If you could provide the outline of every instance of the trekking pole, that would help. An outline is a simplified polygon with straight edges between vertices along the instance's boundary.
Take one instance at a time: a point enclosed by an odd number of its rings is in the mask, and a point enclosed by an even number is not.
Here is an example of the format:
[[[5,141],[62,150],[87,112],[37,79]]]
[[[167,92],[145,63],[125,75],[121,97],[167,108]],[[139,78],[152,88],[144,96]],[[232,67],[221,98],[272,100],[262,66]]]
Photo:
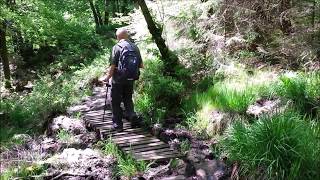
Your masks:
[[[107,83],[106,85],[107,87],[105,101],[104,109],[103,118],[103,123],[105,119],[105,114],[107,106],[107,102],[108,96],[109,87],[111,87],[111,85]]]

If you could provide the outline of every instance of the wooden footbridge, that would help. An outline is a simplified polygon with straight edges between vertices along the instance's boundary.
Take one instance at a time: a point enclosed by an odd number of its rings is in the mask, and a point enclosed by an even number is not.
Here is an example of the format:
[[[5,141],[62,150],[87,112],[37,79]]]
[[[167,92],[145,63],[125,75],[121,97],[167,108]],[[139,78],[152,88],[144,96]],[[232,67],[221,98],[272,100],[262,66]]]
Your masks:
[[[85,113],[84,119],[87,126],[93,129],[97,132],[101,139],[106,139],[110,138],[116,145],[126,153],[132,154],[135,159],[140,160],[161,160],[168,159],[180,156],[179,152],[175,150],[170,149],[170,146],[164,142],[163,142],[144,129],[139,127],[137,128],[132,128],[130,122],[123,120],[123,132],[112,131],[112,114],[109,107],[107,111],[106,110],[104,121],[103,120],[103,104],[100,103],[100,110],[92,110]],[[98,100],[100,97],[100,102],[104,102],[104,95],[101,95],[101,92],[95,95]]]

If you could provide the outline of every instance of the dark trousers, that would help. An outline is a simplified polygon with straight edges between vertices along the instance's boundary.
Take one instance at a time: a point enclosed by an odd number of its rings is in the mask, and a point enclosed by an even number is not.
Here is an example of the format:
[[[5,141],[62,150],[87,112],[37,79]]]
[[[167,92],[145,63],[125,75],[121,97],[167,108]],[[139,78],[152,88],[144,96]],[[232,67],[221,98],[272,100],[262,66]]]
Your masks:
[[[130,120],[134,115],[135,117],[134,107],[132,98],[134,81],[123,81],[125,82],[117,83],[112,83],[111,95],[112,101],[111,99],[113,117],[112,119],[114,123],[117,123],[118,125],[122,125],[123,111],[121,107],[121,102],[125,103],[124,104],[125,110],[125,116],[129,118]]]

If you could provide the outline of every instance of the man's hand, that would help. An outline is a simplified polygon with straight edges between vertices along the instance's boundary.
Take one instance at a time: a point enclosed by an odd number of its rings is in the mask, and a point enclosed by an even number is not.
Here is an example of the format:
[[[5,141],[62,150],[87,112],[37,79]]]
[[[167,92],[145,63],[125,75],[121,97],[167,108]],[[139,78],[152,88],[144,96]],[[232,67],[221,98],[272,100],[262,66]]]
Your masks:
[[[107,83],[105,84],[110,84],[110,80],[111,78],[108,74],[104,81]]]
[[[109,69],[109,71],[107,76],[105,80],[108,86],[109,84],[111,83],[109,83],[111,78],[113,75],[116,68],[115,65],[111,65]]]

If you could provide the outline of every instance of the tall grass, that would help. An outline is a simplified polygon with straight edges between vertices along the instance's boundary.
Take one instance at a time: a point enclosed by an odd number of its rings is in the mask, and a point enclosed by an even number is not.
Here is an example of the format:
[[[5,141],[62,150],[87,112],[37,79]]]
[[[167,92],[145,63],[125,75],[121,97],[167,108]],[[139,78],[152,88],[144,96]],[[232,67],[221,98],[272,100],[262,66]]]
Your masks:
[[[295,73],[288,73],[281,76],[279,80],[274,87],[274,92],[275,91],[277,95],[288,101],[292,101],[296,109],[297,110],[303,113],[311,114],[314,117],[320,118],[320,113],[319,115],[320,107],[320,72],[311,72],[306,74],[300,73],[301,74]]]
[[[294,112],[288,112],[283,114],[278,114],[272,117],[264,117],[255,122],[251,125],[247,125],[239,123],[235,123],[229,130],[226,138],[223,142],[224,149],[228,154],[231,160],[240,162],[241,171],[242,175],[248,175],[254,178],[260,178],[265,175],[269,179],[317,179],[320,175],[318,171],[320,162],[319,157],[320,153],[319,130],[319,124],[312,126],[307,122],[308,120]]]
[[[219,83],[214,86],[214,87],[210,89],[208,93],[209,97],[211,97],[213,101],[213,104],[220,109],[226,111],[240,113],[245,113],[249,105],[253,103],[257,98],[258,96],[257,91],[254,87],[250,87],[249,85],[244,89],[231,88],[227,86],[223,83]]]
[[[138,161],[133,158],[132,155],[128,154],[125,154],[113,143],[111,138],[104,142],[104,146],[102,148],[103,152],[106,154],[114,156],[117,160],[116,172],[115,175],[123,176],[131,178],[136,175],[140,172],[144,172],[149,168],[150,164],[149,164],[144,161]]]

